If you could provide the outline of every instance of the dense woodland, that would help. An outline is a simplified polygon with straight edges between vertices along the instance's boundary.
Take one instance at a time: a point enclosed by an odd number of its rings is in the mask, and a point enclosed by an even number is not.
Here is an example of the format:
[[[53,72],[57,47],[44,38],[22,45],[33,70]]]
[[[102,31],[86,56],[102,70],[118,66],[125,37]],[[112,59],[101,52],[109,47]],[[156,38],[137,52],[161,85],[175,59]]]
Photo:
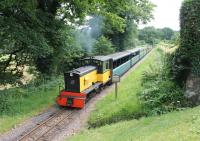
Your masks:
[[[1,43],[0,70],[1,84],[8,84],[19,85],[23,76],[23,72],[25,71],[36,76],[53,76],[61,74],[65,71],[78,66],[75,60],[77,60],[86,56],[97,55],[104,55],[115,52],[124,50],[145,44],[153,45],[157,43],[161,40],[170,40],[177,37],[174,36],[175,32],[171,29],[167,28],[161,29],[156,29],[153,27],[148,27],[141,30],[138,29],[138,24],[146,23],[153,18],[152,11],[155,6],[147,0],[119,0],[115,1],[99,0],[70,1],[64,0],[33,0],[29,1],[11,0],[10,1],[4,0],[0,2],[0,16],[1,34],[0,39]]]
[[[1,30],[0,34],[1,48],[0,70],[1,84],[12,83],[19,83],[19,78],[22,77],[24,67],[29,65],[29,69],[32,73],[36,71],[37,73],[50,76],[61,73],[71,68],[70,66],[75,66],[74,61],[89,54],[93,51],[96,55],[102,43],[104,48],[106,46],[106,53],[123,50],[135,46],[134,40],[136,40],[137,25],[140,23],[146,23],[153,17],[152,12],[154,5],[147,0],[119,0],[115,1],[99,0],[76,0],[74,1],[62,0],[4,0],[0,2],[0,24]],[[87,28],[79,30],[81,26],[90,26],[89,32]],[[88,48],[94,44],[94,51],[90,48]],[[88,16],[90,20],[86,20]]]

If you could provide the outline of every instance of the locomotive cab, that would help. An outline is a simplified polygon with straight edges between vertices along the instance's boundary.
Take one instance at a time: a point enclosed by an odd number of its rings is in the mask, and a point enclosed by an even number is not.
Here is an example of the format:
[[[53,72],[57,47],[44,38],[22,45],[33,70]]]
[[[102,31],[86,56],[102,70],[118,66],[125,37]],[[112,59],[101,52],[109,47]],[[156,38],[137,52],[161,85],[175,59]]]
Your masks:
[[[98,69],[98,73],[97,75],[98,81],[103,83],[104,84],[110,81],[111,79],[112,74],[112,70],[113,66],[112,67],[113,62],[112,64],[112,59],[108,58],[110,57],[105,57],[104,55],[103,59],[101,56],[98,56],[94,59],[99,60],[101,61],[100,66]]]
[[[82,59],[82,64],[85,65],[89,65],[87,64],[94,66],[96,66],[97,70],[97,81],[102,83],[104,84],[111,80],[112,71],[113,67],[113,61],[110,57],[106,56],[94,56],[96,57],[87,58],[83,60]]]

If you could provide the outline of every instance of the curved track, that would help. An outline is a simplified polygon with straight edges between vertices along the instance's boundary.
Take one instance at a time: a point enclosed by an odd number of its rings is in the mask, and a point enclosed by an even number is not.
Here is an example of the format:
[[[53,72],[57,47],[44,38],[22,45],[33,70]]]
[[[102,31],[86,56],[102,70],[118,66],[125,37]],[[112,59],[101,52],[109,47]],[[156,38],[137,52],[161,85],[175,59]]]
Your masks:
[[[44,121],[40,123],[34,128],[30,131],[21,136],[18,140],[19,141],[33,141],[46,140],[45,137],[49,132],[58,126],[59,128],[59,124],[67,120],[70,120],[72,115],[73,115],[73,112],[74,114],[76,110],[67,110],[63,109],[61,110],[60,110],[50,117]]]

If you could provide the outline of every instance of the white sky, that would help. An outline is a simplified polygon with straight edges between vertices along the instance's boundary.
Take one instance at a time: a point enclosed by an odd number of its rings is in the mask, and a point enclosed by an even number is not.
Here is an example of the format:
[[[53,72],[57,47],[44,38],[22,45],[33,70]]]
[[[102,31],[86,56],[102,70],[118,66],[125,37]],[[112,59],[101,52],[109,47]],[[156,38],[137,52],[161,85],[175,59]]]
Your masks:
[[[153,26],[157,28],[169,27],[175,30],[179,30],[179,12],[181,5],[181,4],[183,0],[149,0],[152,2],[156,5],[157,5],[154,10],[154,18],[151,22],[146,25],[141,25],[140,28],[143,28],[145,26]]]

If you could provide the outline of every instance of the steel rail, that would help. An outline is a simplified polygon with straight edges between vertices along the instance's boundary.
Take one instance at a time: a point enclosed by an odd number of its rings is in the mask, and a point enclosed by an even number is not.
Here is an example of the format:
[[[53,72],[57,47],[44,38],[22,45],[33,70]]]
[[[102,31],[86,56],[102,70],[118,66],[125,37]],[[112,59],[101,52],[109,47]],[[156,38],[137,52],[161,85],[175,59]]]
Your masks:
[[[36,139],[36,141],[40,140],[43,136],[44,138],[44,134],[45,135],[51,131],[52,129],[58,125],[63,121],[67,119],[69,119],[70,115],[71,115],[75,112],[73,111],[68,114],[66,115],[68,116],[66,116],[58,122],[53,126],[46,131],[46,132]]]
[[[50,122],[52,120],[60,116],[61,115],[67,111],[65,110],[61,110],[59,111],[52,116],[40,123],[39,124],[39,125],[35,127],[27,133],[18,139],[18,141],[22,141],[26,139],[26,138],[30,138],[32,133],[33,133],[39,129],[44,126],[47,126],[48,127],[46,124]],[[49,129],[44,133],[36,139],[34,140],[38,140],[39,139],[46,134],[57,125],[64,120],[74,113],[72,110],[70,113],[65,116],[63,116],[65,117],[60,119],[62,120],[60,120],[55,124],[51,126],[53,127],[49,127]]]

